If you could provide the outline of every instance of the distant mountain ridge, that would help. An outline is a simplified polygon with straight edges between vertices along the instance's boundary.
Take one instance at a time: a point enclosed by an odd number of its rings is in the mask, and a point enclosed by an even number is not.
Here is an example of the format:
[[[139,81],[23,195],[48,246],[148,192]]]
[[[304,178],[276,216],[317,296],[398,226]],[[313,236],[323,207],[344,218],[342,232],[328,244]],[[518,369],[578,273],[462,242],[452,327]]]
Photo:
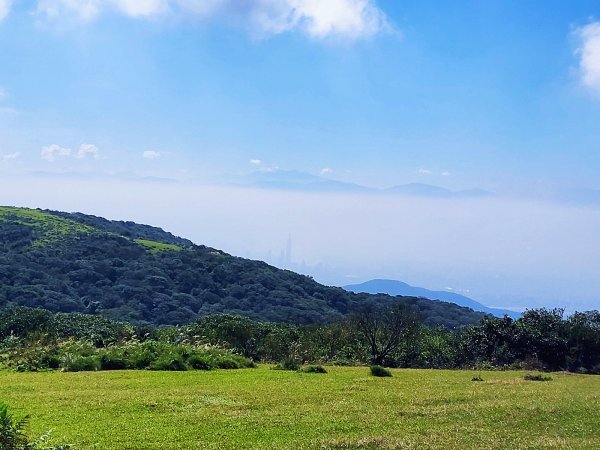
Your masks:
[[[437,186],[421,183],[411,183],[399,185],[384,189],[373,188],[354,183],[336,180],[303,172],[278,169],[272,169],[253,172],[239,179],[232,184],[239,186],[254,187],[265,189],[273,189],[299,191],[337,192],[381,194],[426,197],[445,199],[454,198],[473,198],[494,196],[494,193],[481,189],[452,190]]]
[[[412,297],[391,297],[387,295],[354,294],[340,288],[321,285],[309,277],[271,266],[263,262],[236,257],[216,249],[193,243],[157,228],[128,221],[112,221],[99,217],[83,214],[0,206],[0,309],[18,306],[39,307],[56,312],[79,312],[102,315],[116,320],[157,324],[186,324],[200,316],[215,313],[232,313],[247,316],[255,320],[307,324],[325,323],[340,320],[357,308],[369,305],[388,305],[395,302],[413,306],[419,311],[426,325],[450,328],[479,322],[485,315],[453,304]]]
[[[423,288],[415,287],[401,281],[385,279],[375,279],[363,283],[343,286],[346,290],[357,293],[382,294],[420,297],[452,303],[501,318],[506,315],[516,319],[522,315],[516,311],[492,308],[486,306],[470,298],[456,293],[445,291],[433,291]]]
[[[456,198],[479,197],[486,197],[493,196],[493,193],[480,189],[468,189],[455,191],[440,187],[421,183],[411,183],[395,186],[384,190],[384,192],[391,193],[415,196],[433,197],[442,198]]]

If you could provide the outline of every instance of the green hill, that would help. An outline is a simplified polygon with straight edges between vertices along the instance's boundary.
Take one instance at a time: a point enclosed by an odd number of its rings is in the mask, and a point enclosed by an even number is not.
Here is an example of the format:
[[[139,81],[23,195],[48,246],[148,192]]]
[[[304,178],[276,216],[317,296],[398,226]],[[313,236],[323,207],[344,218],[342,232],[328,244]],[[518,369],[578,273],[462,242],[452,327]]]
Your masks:
[[[183,324],[194,320],[197,316],[220,312],[238,313],[254,319],[303,324],[330,322],[341,318],[353,309],[366,303],[400,302],[414,305],[421,313],[427,325],[453,327],[478,322],[484,315],[453,304],[412,297],[392,297],[385,295],[355,294],[339,288],[323,286],[309,277],[273,267],[263,262],[240,258],[175,236],[158,228],[131,222],[111,221],[90,215],[0,206],[0,308],[15,306],[41,307],[57,312],[80,312],[98,314],[120,320],[158,324]]]

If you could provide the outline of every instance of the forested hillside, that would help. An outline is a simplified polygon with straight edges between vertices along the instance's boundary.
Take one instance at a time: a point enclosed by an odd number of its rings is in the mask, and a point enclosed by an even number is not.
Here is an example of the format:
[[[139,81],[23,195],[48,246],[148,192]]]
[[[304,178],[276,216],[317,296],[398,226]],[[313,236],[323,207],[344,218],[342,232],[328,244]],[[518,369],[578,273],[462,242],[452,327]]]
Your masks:
[[[258,320],[305,324],[331,322],[339,319],[358,306],[369,303],[381,305],[396,302],[413,305],[418,309],[427,325],[451,327],[479,322],[483,314],[452,304],[411,297],[392,297],[385,295],[353,294],[338,288],[324,286],[305,276],[273,267],[263,262],[235,257],[209,247],[198,245],[154,227],[127,222],[112,221],[89,215],[0,206],[0,309],[15,306],[42,307],[55,312],[80,312],[98,314],[118,320],[159,324],[185,324],[203,315],[221,312],[237,313]]]

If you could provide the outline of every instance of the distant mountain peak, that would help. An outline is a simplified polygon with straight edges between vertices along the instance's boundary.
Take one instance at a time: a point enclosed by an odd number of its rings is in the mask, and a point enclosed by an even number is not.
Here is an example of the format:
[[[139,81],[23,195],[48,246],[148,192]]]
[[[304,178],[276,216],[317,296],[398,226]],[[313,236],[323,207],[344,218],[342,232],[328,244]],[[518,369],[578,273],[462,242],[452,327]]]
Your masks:
[[[515,318],[521,317],[519,313],[513,311],[493,308],[488,307],[466,296],[450,291],[434,291],[419,287],[415,287],[401,281],[386,279],[374,279],[363,283],[343,286],[343,288],[352,292],[360,292],[374,294],[381,294],[411,296],[427,298],[429,299],[454,303],[460,306],[470,308],[476,311],[482,312],[499,317],[506,315]]]

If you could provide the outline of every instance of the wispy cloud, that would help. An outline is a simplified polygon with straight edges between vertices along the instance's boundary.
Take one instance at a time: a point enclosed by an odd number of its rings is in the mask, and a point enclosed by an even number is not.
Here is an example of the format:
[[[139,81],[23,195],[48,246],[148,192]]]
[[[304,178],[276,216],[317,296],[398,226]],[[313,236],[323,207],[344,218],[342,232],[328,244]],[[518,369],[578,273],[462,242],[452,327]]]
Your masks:
[[[59,19],[68,14],[75,15],[86,21],[94,19],[106,11],[117,12],[132,18],[149,18],[175,14],[206,18],[235,17],[254,34],[266,36],[296,31],[302,32],[312,38],[319,39],[331,37],[358,39],[372,36],[392,29],[385,14],[377,5],[375,0],[184,0],[37,0],[37,14],[52,19]],[[0,5],[11,1],[0,0]]]
[[[47,161],[51,161],[52,162],[62,158],[73,157],[77,159],[85,159],[89,157],[96,159],[100,159],[100,155],[98,147],[92,144],[82,144],[79,148],[77,152],[73,152],[70,148],[66,148],[56,144],[51,144],[42,148],[41,153],[41,158]]]
[[[320,171],[320,175],[323,176],[328,175],[333,173],[333,169],[327,167],[325,168],[324,168]]]
[[[153,159],[158,159],[161,155],[161,153],[156,151],[144,151],[143,153],[143,157],[146,159],[155,160]]]
[[[0,0],[0,21],[1,21],[7,16],[10,11],[12,4],[12,0]]]
[[[581,81],[583,85],[599,93],[600,93],[600,22],[593,22],[583,27],[578,29],[577,32],[581,40],[581,44],[577,51],[579,58],[579,65],[581,77]]]
[[[79,149],[79,150],[75,156],[78,159],[84,159],[88,157],[95,158],[93,159],[98,159],[100,158],[99,151],[98,147],[92,144],[82,144]]]
[[[428,169],[422,168],[418,170],[418,173],[424,175],[432,175],[433,173],[434,172]]]
[[[71,149],[62,147],[57,144],[51,144],[51,145],[43,147],[41,151],[41,158],[48,161],[55,161],[62,157],[66,157],[70,156],[72,152]]]
[[[4,154],[0,154],[0,161],[12,161],[17,159],[20,157],[20,153],[18,152],[13,152],[15,153]]]
[[[0,87],[0,100],[4,98],[8,95],[7,91],[1,86]],[[2,0],[0,0],[1,3]]]
[[[256,167],[261,165],[262,161],[259,159],[252,159],[248,162],[250,162],[250,164]]]

